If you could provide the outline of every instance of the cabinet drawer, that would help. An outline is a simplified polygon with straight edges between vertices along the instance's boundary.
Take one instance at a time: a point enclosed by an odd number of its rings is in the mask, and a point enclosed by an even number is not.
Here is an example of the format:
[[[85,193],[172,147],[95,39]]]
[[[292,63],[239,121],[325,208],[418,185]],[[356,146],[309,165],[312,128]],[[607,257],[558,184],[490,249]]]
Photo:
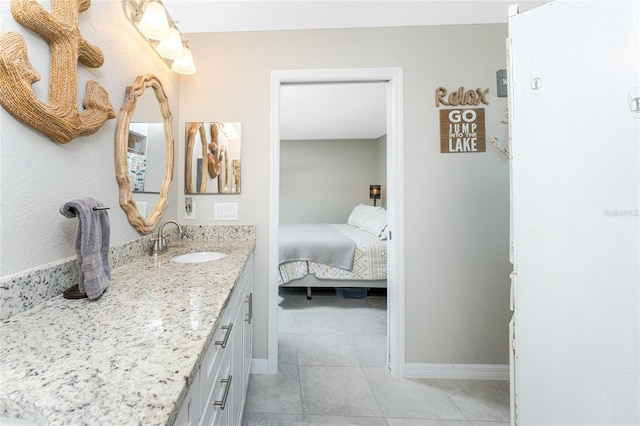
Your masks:
[[[224,341],[225,337],[229,332],[233,333],[233,329],[229,330],[230,320],[229,309],[225,308],[220,316],[219,322],[211,342],[206,352],[200,367],[201,392],[200,396],[203,408],[209,399],[213,389],[215,379],[219,369],[223,355],[226,351],[230,351],[230,347],[224,348],[219,344],[215,343]]]
[[[222,356],[218,371],[216,373],[212,390],[209,398],[202,407],[203,413],[201,425],[205,426],[216,425],[225,425],[229,424],[229,414],[231,410],[231,394],[230,389],[232,383],[229,382],[231,372],[230,355],[227,353]],[[224,408],[220,405],[224,400],[225,404]]]

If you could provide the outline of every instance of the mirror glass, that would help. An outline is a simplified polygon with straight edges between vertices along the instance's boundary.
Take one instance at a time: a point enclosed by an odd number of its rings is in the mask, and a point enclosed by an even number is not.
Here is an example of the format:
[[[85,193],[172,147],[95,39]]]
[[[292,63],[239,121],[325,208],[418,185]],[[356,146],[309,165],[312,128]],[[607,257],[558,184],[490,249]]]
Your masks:
[[[120,191],[120,204],[127,214],[129,222],[141,233],[148,233],[153,231],[166,207],[172,181],[174,154],[174,140],[172,130],[172,117],[169,107],[169,103],[161,83],[155,76],[145,75],[137,78],[134,84],[127,86],[124,104],[118,116],[116,135],[116,176]]]
[[[185,194],[239,194],[241,190],[241,123],[235,122],[186,122],[185,177]]]
[[[164,168],[166,159],[165,148],[165,139],[163,119],[159,105],[153,90],[146,90],[138,99],[136,109],[129,126],[128,144],[127,153],[131,185],[133,193],[142,193],[159,194],[164,175]]]

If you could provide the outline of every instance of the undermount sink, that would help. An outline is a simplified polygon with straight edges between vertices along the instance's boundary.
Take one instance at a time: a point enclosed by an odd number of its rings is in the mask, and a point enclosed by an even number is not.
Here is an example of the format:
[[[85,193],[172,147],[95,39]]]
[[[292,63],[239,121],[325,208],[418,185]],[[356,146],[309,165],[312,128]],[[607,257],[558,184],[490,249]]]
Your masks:
[[[223,253],[217,252],[194,252],[175,256],[171,258],[171,261],[181,263],[196,263],[207,262],[222,259],[228,255]]]

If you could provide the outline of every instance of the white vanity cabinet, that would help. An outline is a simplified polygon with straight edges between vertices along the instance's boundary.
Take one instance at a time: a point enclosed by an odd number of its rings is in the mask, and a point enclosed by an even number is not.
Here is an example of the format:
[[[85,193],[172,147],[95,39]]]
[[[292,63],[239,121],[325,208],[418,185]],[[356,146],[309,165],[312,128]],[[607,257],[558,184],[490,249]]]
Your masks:
[[[250,362],[252,355],[252,328],[253,256],[251,254],[231,295],[230,301],[221,314],[213,339],[206,351],[198,371],[175,421],[175,425],[241,425],[248,381]]]

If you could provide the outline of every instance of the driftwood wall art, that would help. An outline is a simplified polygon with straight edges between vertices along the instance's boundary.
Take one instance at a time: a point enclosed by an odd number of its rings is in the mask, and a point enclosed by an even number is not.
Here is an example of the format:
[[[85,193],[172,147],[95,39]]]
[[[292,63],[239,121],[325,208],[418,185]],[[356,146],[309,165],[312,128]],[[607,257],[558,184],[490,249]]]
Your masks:
[[[186,193],[207,193],[207,174],[213,179],[218,178],[218,193],[224,193],[229,192],[229,182],[231,173],[229,170],[228,147],[219,145],[218,137],[219,133],[218,123],[208,123],[211,137],[211,143],[207,138],[207,130],[204,123],[200,122],[187,123],[186,169],[185,170]],[[196,134],[199,134],[202,150],[203,172],[200,182],[196,182],[198,189],[194,191],[194,184],[192,180],[193,172],[193,151],[195,147]],[[234,170],[237,170],[238,175],[236,179],[238,191],[239,193],[239,178],[240,166],[238,160],[238,164],[234,166]]]
[[[104,63],[104,56],[99,48],[90,44],[81,36],[78,26],[78,14],[87,10],[90,6],[90,0],[52,0],[51,13],[34,0],[11,0],[11,11],[17,22],[35,32],[50,45],[50,79],[48,103],[42,102],[35,96],[32,85],[41,78],[28,59],[26,42],[22,36],[15,32],[7,32],[0,35],[0,102],[4,108],[19,120],[37,129],[58,143],[67,143],[76,137],[94,134],[108,120],[116,117],[107,92],[96,81],[89,81],[86,86],[86,93],[83,102],[84,111],[79,113],[77,105],[77,73],[78,61],[91,68],[98,68]]]
[[[227,191],[229,180],[228,165],[227,146],[220,146],[218,139],[219,130],[217,123],[211,123],[210,127],[211,137],[211,142],[208,146],[210,152],[208,154],[208,172],[211,178],[214,179],[218,176],[218,192],[221,193]]]

